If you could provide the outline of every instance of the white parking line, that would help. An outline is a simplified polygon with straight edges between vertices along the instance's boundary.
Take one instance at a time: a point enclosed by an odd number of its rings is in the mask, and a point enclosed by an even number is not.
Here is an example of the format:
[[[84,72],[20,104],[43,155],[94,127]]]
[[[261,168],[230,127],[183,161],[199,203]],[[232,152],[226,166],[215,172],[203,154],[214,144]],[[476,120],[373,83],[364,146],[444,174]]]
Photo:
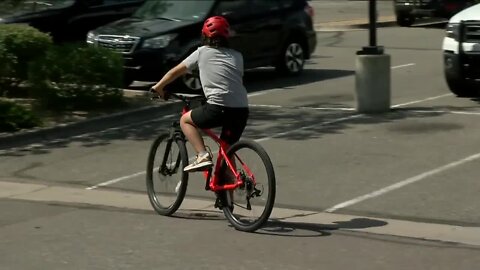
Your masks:
[[[292,106],[272,105],[268,104],[251,104],[248,106],[253,107],[258,107],[273,108],[292,109],[298,109],[315,110],[334,111],[353,111],[356,109],[354,108],[332,107],[312,107],[300,106],[296,107]]]
[[[328,107],[310,107],[302,106],[298,107],[286,106],[277,105],[261,104],[251,104],[250,107],[259,107],[270,108],[293,109],[315,110],[326,111],[354,111],[355,109],[356,108]],[[416,113],[431,114],[454,114],[474,116],[480,116],[480,112],[464,111],[459,111],[439,110],[408,110],[408,112]]]
[[[150,122],[154,122],[159,121],[159,119],[155,119],[136,123],[124,125],[117,127],[110,128],[102,131],[98,131],[87,133],[82,134],[74,136],[68,138],[51,140],[47,143],[36,143],[21,147],[16,148],[12,148],[8,150],[0,150],[0,154],[5,154],[10,153],[21,150],[30,150],[43,147],[48,144],[52,144],[64,142],[72,139],[72,138],[76,139],[90,136],[93,134],[99,134],[111,131],[125,128],[137,125],[142,125]],[[249,97],[253,97],[268,94],[273,92],[282,91],[287,91],[288,89],[278,88],[276,89],[272,89],[248,94]],[[390,67],[393,69],[407,67],[415,65],[415,63],[406,64],[397,66]],[[146,92],[143,90],[124,90],[127,92]],[[349,108],[334,108],[337,110],[346,110],[350,111],[355,109]],[[319,108],[316,110],[333,110],[330,108]],[[168,115],[161,118],[164,119],[174,116],[175,115]],[[258,105],[261,106],[275,106],[273,105]],[[171,101],[174,102],[180,102],[178,101]]]
[[[417,65],[414,63],[410,63],[408,64],[401,65],[395,66],[393,66],[392,69],[395,69],[407,67]]]
[[[433,100],[450,96],[454,95],[452,94],[448,93],[450,94],[445,94],[437,96],[427,98],[419,100],[417,100],[409,102],[398,104],[391,107],[394,108],[410,105],[427,101],[429,101]]]
[[[451,114],[470,115],[480,115],[480,112],[475,112],[461,111],[457,111],[439,110],[430,110],[432,111],[426,110],[411,110],[411,112],[418,113],[424,113],[429,114],[427,113],[438,114]]]
[[[445,165],[437,168],[404,180],[394,184],[386,187],[364,195],[358,197],[353,199],[336,205],[324,211],[330,213],[331,213],[343,208],[354,205],[366,200],[377,197],[405,186],[413,183],[418,182],[428,177],[458,166],[475,160],[480,158],[480,153],[478,153],[465,158]]]
[[[296,132],[316,126],[323,126],[348,120],[360,117],[363,115],[361,114],[357,114],[346,117],[344,117],[330,121],[325,122],[318,124],[318,123],[289,131],[275,134],[271,136],[258,139],[254,140],[257,142],[260,142],[268,140],[276,137],[280,137],[288,134]],[[91,190],[95,189],[99,187],[105,186],[120,182],[128,179],[146,174],[145,170],[140,172],[137,172],[133,174],[125,176],[106,181],[96,185],[88,187],[85,189]]]
[[[137,172],[137,173],[125,176],[114,179],[92,186],[86,188],[84,189],[91,190],[96,189],[100,187],[111,185],[121,181],[129,179],[135,177],[143,175],[147,172],[144,171],[140,171],[142,172]]]
[[[260,142],[268,140],[274,138],[279,137],[302,130],[317,126],[323,126],[332,124],[353,119],[363,116],[363,114],[355,114],[345,117],[343,117],[325,122],[318,124],[318,123],[300,128],[284,132],[275,134],[271,136],[262,138],[256,140],[254,141]],[[99,187],[105,186],[120,182],[135,177],[143,175],[147,172],[141,171],[130,175],[124,176],[103,182],[99,184],[85,188],[91,190],[95,189]],[[441,98],[452,95],[447,93],[446,95],[442,95],[414,101],[409,102],[392,106],[392,107],[396,107],[408,105]],[[276,107],[276,105],[271,105],[272,107]]]

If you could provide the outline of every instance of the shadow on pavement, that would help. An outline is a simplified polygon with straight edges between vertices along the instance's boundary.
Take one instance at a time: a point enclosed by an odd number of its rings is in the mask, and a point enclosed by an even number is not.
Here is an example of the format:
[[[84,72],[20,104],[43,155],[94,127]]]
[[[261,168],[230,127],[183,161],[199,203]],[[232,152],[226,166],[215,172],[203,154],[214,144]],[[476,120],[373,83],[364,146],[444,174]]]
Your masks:
[[[278,134],[274,137],[289,140],[302,140],[317,139],[329,134],[341,134],[346,130],[352,129],[354,126],[361,125],[365,126],[389,123],[390,125],[381,127],[391,133],[396,134],[401,133],[405,126],[410,124],[402,120],[408,120],[438,117],[442,115],[447,114],[449,110],[468,110],[467,108],[443,107],[427,107],[392,109],[389,113],[366,115],[360,115],[353,111],[325,111],[320,113],[314,110],[307,110],[300,108],[293,108],[282,107],[282,109],[262,108],[255,108],[255,112],[251,117],[250,128],[246,129],[245,135],[250,138],[258,139]],[[463,129],[462,125],[458,123],[442,123],[442,128],[433,124],[419,127],[419,123],[415,128],[407,129],[413,133],[423,134],[430,132],[444,132],[454,129]],[[308,106],[314,107],[339,107],[340,104],[333,102],[327,103],[315,102],[316,98],[306,96],[305,99],[310,98],[312,101],[310,105],[302,106],[304,108]],[[274,124],[265,128],[261,128],[260,124],[275,118]],[[298,121],[300,114],[302,121]]]
[[[310,69],[306,68],[300,76],[281,76],[272,69],[266,68],[264,69],[258,69],[246,72],[244,78],[244,83],[246,88],[249,93],[278,88],[288,88],[306,84],[349,76],[355,75],[355,70],[342,70],[320,69]]]
[[[223,212],[216,210],[218,211],[212,210],[195,210],[184,209],[177,211],[173,216],[172,214],[171,218],[185,219],[198,220],[226,220],[223,214]]]
[[[257,69],[246,72],[245,81],[250,93],[273,89],[288,90],[299,85],[312,84],[308,87],[318,88],[318,91],[309,91],[309,94],[298,95],[285,105],[275,107],[268,104],[252,104],[250,118],[244,134],[245,138],[254,139],[267,138],[272,136],[288,140],[302,140],[317,139],[329,134],[340,134],[356,125],[373,125],[385,123],[392,123],[388,127],[388,132],[397,133],[407,130],[412,133],[438,132],[464,128],[457,123],[447,123],[442,126],[425,125],[420,128],[417,126],[405,130],[404,119],[419,119],[429,117],[438,117],[445,114],[450,110],[466,111],[470,108],[450,106],[394,108],[388,113],[373,115],[358,115],[355,110],[344,110],[346,105],[354,103],[354,95],[342,91],[325,93],[317,82],[354,75],[354,70],[348,70],[310,69],[307,67],[301,76],[288,77],[281,77],[271,68]],[[56,149],[68,148],[70,144],[75,143],[88,148],[109,145],[116,141],[132,140],[137,141],[152,141],[159,134],[168,129],[172,121],[179,117],[182,105],[178,104],[170,107],[161,112],[167,117],[160,119],[155,118],[142,122],[134,119],[129,126],[93,132],[76,137],[62,138],[56,141],[43,141],[36,146],[8,152],[0,156],[18,156],[47,154]]]
[[[292,141],[317,139],[330,134],[340,134],[359,125],[375,125],[385,123],[390,123],[382,128],[387,132],[395,134],[408,132],[410,134],[425,134],[431,132],[445,132],[464,128],[460,123],[440,123],[425,125],[414,121],[406,122],[402,120],[410,120],[437,117],[447,114],[449,110],[468,111],[469,108],[452,106],[403,108],[399,109],[392,109],[389,113],[368,115],[360,115],[353,111],[341,111],[337,110],[321,111],[305,108],[310,107],[342,107],[340,100],[345,97],[331,97],[331,101],[321,100],[314,96],[302,96],[301,100],[311,100],[311,102],[300,107],[290,107],[274,108],[252,107],[250,119],[247,128],[244,133],[244,138],[255,139],[267,138],[272,136]],[[68,148],[70,144],[75,143],[85,147],[94,147],[108,145],[116,141],[132,140],[139,141],[152,141],[159,134],[167,129],[176,116],[172,115],[163,121],[135,123],[131,126],[91,133],[80,137],[73,137],[37,145],[27,148],[21,148],[1,154],[0,156],[13,156],[38,155],[47,154],[56,149]]]
[[[93,147],[107,145],[113,141],[122,140],[126,140],[149,141],[154,139],[160,132],[165,131],[177,115],[181,110],[180,103],[176,110],[165,111],[165,115],[171,114],[172,118],[167,118],[163,121],[151,122],[142,122],[133,120],[130,126],[119,129],[115,128],[108,129],[101,131],[93,132],[76,137],[60,138],[59,140],[39,141],[38,146],[31,147],[27,149],[22,149],[13,153],[4,154],[8,156],[21,156],[33,154],[47,154],[51,150],[65,148],[71,143],[79,143],[84,147]],[[248,71],[246,74],[246,86],[249,92],[258,92],[271,89],[280,88],[286,89],[305,84],[347,76],[353,75],[355,71],[341,70],[305,69],[304,73],[299,76],[293,76],[279,77],[278,73],[271,69],[264,68]],[[278,117],[273,113],[268,113],[272,109],[264,110],[255,110],[254,116],[251,121],[268,119],[271,117]],[[293,112],[295,114],[284,118],[288,119],[293,118],[298,124],[298,117],[297,113]],[[339,101],[345,100],[345,97],[332,97],[332,101]],[[322,104],[326,106],[340,106],[339,104],[327,103]],[[141,87],[148,89],[148,84]],[[153,118],[150,120],[159,120]],[[290,110],[289,114],[293,113]]]
[[[261,234],[277,236],[294,237],[315,237],[328,236],[332,234],[331,231],[343,229],[360,229],[384,226],[388,224],[387,222],[379,220],[367,218],[355,218],[348,221],[344,221],[334,222],[334,224],[320,224],[301,222],[292,222],[277,220],[270,220],[262,229],[257,231],[256,233]]]
[[[473,101],[476,102],[480,104],[480,94],[479,92],[479,97],[474,97],[470,98],[472,102]]]
[[[332,79],[354,75],[356,71],[352,70],[343,70],[321,69],[313,69],[306,67],[305,68],[301,75],[295,76],[285,76],[280,74],[273,68],[259,68],[246,71],[244,77],[244,84],[248,92],[251,93],[274,88],[286,88]],[[135,90],[147,90],[156,82],[137,82],[128,87],[128,89]],[[308,64],[314,64],[316,58],[323,58],[320,56],[315,56]],[[198,92],[194,91],[177,91],[181,92],[194,94]]]
[[[297,222],[285,221],[284,218],[272,218],[260,229],[254,233],[265,235],[291,237],[319,237],[332,235],[332,231],[344,229],[361,229],[384,226],[388,224],[387,222],[380,220],[368,218],[354,218],[348,221],[338,221],[331,224],[323,224],[307,222]],[[224,220],[227,224],[233,228],[226,220],[222,212],[218,210],[192,210],[184,209],[175,213],[172,218],[195,220]],[[298,218],[307,217],[311,214],[290,216],[286,218]]]

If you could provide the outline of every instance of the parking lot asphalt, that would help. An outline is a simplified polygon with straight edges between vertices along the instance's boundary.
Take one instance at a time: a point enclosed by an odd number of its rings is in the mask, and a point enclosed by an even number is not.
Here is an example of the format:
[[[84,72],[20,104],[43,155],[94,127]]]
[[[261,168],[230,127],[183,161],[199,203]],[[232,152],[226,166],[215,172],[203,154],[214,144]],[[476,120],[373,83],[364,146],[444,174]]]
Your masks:
[[[54,127],[42,128],[17,132],[14,134],[0,133],[0,150],[3,149],[42,141],[68,137],[78,134],[121,125],[134,121],[142,121],[155,115],[160,106],[166,106],[163,104],[152,104],[152,105],[108,115],[104,115],[99,117],[94,117],[81,121],[60,124]],[[315,9],[315,29],[318,31],[334,31],[352,29],[363,29],[369,26],[368,13],[368,3],[364,1],[312,1],[311,4]],[[380,0],[377,6],[379,14],[377,21],[377,27],[384,27],[395,25],[395,19],[393,15],[393,8],[391,4]],[[143,95],[144,93],[146,82],[138,82],[131,87],[136,90],[125,89],[125,95]]]
[[[51,142],[4,150],[0,156],[0,208],[3,216],[0,222],[0,259],[6,269],[149,269],[161,267],[167,269],[320,269],[476,269],[480,256],[478,165],[480,161],[479,128],[476,120],[480,115],[478,99],[458,98],[450,94],[443,79],[440,43],[443,36],[442,26],[419,26],[410,28],[388,27],[379,30],[379,41],[392,58],[392,110],[387,114],[365,115],[355,113],[354,66],[355,51],[367,43],[367,31],[319,31],[319,46],[301,78],[278,78],[268,69],[248,72],[245,79],[250,92],[252,118],[244,136],[262,143],[274,161],[278,184],[278,195],[271,223],[254,235],[234,231],[219,212],[212,208],[212,197],[202,190],[202,182],[193,174],[190,180],[188,198],[175,219],[156,216],[148,205],[144,184],[145,156],[151,141],[175,116],[171,108],[158,118]],[[18,262],[15,256],[22,252],[27,259]]]

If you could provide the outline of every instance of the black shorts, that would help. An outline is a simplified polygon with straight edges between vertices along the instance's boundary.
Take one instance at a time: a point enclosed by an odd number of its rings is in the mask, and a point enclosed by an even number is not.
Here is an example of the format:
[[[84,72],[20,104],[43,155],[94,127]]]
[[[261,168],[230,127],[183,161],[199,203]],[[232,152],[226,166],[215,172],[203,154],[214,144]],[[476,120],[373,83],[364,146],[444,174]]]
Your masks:
[[[239,140],[245,128],[249,114],[249,108],[238,108],[224,107],[207,103],[199,107],[192,109],[191,114],[192,120],[197,127],[203,129],[208,129],[218,127],[222,127],[222,131],[220,137],[221,139],[231,145]]]

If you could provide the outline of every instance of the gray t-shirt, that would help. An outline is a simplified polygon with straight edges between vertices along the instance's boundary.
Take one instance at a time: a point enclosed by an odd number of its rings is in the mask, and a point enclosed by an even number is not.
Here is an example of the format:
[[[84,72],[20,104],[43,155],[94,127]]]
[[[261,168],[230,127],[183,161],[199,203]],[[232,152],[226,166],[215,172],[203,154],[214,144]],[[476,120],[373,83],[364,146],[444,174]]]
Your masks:
[[[189,71],[199,68],[200,78],[205,96],[208,103],[229,107],[239,108],[240,107],[248,107],[248,99],[246,90],[243,84],[243,58],[242,54],[235,50],[228,48],[216,48],[205,46],[200,47],[183,61]]]

